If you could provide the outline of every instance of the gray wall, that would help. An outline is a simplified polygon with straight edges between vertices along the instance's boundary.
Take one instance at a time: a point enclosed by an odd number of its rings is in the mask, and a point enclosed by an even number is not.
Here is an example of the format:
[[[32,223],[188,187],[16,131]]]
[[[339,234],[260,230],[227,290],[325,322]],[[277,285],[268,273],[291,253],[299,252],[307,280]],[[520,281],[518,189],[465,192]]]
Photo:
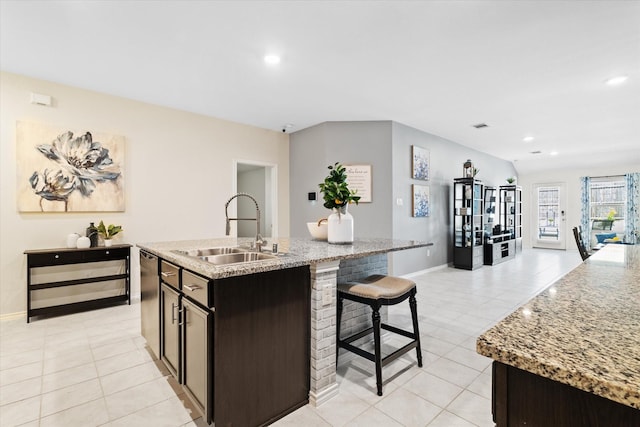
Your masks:
[[[390,254],[390,270],[397,276],[437,266],[452,262],[453,179],[462,176],[462,165],[469,158],[480,171],[477,176],[486,185],[498,186],[506,184],[506,178],[517,175],[512,163],[469,148],[459,144],[393,121],[393,152],[392,156],[393,166],[393,238],[424,240],[435,243],[433,247],[398,252]],[[412,144],[429,150],[431,170],[429,182],[411,179],[411,154]],[[428,185],[430,189],[430,216],[425,218],[412,218],[412,184]],[[398,197],[404,200],[403,206],[398,206],[394,203]]]
[[[452,188],[453,179],[462,175],[462,164],[470,158],[480,170],[478,176],[485,184],[497,186],[505,184],[506,178],[517,174],[511,162],[500,159],[428,133],[392,121],[372,121],[368,122],[328,122],[291,134],[290,142],[291,236],[308,237],[306,223],[328,215],[329,211],[323,207],[320,193],[315,204],[306,201],[308,191],[318,191],[318,185],[328,173],[327,166],[337,161],[347,164],[372,164],[373,203],[349,207],[355,219],[355,238],[374,237],[429,241],[434,243],[433,247],[396,252],[389,255],[389,273],[397,275],[407,274],[452,262]],[[417,145],[430,151],[431,172],[430,181],[413,180],[411,176],[411,145]],[[430,190],[431,215],[426,218],[412,218],[412,184],[428,185]],[[402,206],[397,206],[397,199],[402,199]]]
[[[373,180],[372,185],[372,203],[363,203],[349,206],[349,211],[354,216],[355,228],[354,233],[356,238],[379,237],[392,238],[392,213],[390,200],[392,181],[392,173],[390,162],[392,153],[391,144],[391,121],[373,121],[371,122],[327,122],[290,134],[290,204],[291,208],[290,235],[296,237],[310,237],[305,223],[328,217],[330,211],[323,207],[322,195],[319,191],[318,184],[322,182],[329,172],[327,166],[339,161],[343,164],[371,164]],[[316,203],[306,201],[308,192],[318,192]]]

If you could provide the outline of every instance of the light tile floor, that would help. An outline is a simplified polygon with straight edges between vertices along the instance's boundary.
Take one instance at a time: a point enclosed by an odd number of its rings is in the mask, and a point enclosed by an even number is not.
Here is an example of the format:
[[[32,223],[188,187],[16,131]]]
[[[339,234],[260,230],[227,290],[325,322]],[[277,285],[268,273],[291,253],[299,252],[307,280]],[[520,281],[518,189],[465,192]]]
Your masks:
[[[446,268],[413,277],[418,287],[418,307],[423,354],[423,368],[416,367],[415,353],[409,353],[383,369],[384,397],[376,396],[373,364],[361,358],[342,354],[338,368],[339,395],[317,408],[307,405],[275,423],[274,426],[430,426],[493,426],[490,408],[491,387],[490,360],[474,353],[476,336],[538,293],[554,280],[579,264],[581,259],[575,251],[526,250],[515,259],[500,265],[469,271]],[[139,303],[25,323],[25,318],[0,322],[0,426],[58,427],[119,426],[201,426],[205,425],[162,364],[151,358],[140,335]],[[390,323],[410,329],[409,305],[404,303],[389,309]],[[389,336],[385,343],[387,348],[400,344],[400,340]]]

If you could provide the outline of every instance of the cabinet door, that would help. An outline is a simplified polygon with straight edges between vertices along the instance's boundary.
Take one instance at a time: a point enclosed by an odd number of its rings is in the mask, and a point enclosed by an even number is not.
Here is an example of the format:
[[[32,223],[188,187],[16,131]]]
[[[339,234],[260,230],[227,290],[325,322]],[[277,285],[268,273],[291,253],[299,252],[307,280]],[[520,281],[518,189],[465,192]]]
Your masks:
[[[211,326],[212,314],[200,308],[188,299],[182,298],[183,316],[183,375],[182,382],[184,388],[203,414],[209,424],[212,419],[212,395],[211,391],[212,383],[211,374],[212,370],[211,349],[213,329]]]
[[[162,284],[161,291],[160,307],[161,311],[161,358],[171,373],[180,381],[179,369],[179,351],[180,337],[179,332],[180,310],[180,294],[166,284]]]

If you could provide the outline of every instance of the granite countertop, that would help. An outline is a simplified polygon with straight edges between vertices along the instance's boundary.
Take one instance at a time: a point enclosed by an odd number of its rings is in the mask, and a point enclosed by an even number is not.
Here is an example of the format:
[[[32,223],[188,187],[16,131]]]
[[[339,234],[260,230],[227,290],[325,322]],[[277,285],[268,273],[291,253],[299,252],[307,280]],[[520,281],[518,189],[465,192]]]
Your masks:
[[[640,409],[640,245],[607,245],[584,262],[478,338],[477,343],[477,352],[505,364],[542,376],[635,408]]]
[[[329,244],[325,241],[316,241],[309,238],[295,238],[269,239],[265,248],[271,249],[273,243],[278,243],[278,255],[277,259],[238,263],[220,266],[177,252],[201,248],[248,246],[253,239],[249,238],[216,238],[212,239],[143,243],[138,243],[137,246],[168,261],[172,262],[204,276],[215,279],[257,273],[343,259],[356,258],[395,251],[429,246],[433,243],[409,240],[377,239],[358,239],[351,245],[337,245]]]

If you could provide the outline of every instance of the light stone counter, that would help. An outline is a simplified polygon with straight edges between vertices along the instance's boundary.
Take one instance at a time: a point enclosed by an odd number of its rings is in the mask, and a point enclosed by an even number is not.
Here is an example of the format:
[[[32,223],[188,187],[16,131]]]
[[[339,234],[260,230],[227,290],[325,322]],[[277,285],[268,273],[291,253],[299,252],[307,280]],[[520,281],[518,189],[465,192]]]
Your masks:
[[[477,352],[500,362],[640,410],[640,246],[609,244],[516,311],[479,337],[477,341]]]
[[[333,245],[326,242],[302,238],[268,239],[268,243],[264,248],[271,249],[273,243],[278,242],[278,259],[230,264],[221,266],[212,264],[194,257],[187,256],[176,252],[202,248],[248,246],[252,238],[218,238],[214,239],[145,243],[136,244],[141,248],[164,259],[175,263],[209,278],[216,279],[289,268],[300,266],[346,259],[360,258],[395,251],[428,246],[433,243],[414,241],[406,241],[387,239],[359,239],[349,245]]]

